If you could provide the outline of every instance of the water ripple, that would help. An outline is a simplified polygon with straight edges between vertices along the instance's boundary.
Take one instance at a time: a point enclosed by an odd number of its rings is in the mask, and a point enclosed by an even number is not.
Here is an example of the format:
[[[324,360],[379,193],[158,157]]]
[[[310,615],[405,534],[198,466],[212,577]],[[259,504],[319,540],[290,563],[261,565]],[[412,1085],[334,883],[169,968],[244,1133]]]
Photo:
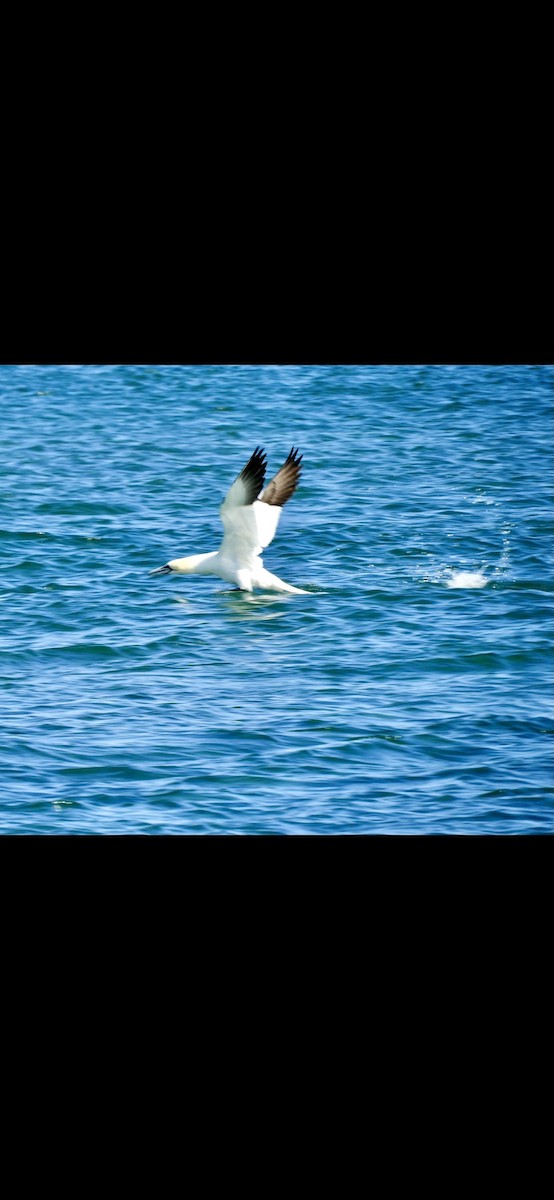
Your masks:
[[[0,671],[2,687],[0,832],[20,834],[537,834],[553,830],[552,592],[554,588],[550,446],[553,372],[545,367],[108,366],[1,367],[4,459],[0,489]],[[156,581],[147,572],[170,556],[218,546],[218,501],[256,443],[267,446],[272,466],[296,444],[306,456],[302,483],[265,558],[270,569],[306,589],[307,596],[244,596],[209,578]]]

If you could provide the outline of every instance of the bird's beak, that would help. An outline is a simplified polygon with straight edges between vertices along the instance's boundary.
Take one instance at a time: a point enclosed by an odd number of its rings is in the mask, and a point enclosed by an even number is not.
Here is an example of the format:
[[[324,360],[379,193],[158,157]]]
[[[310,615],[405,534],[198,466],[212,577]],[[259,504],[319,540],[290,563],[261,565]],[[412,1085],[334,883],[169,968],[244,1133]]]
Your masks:
[[[161,567],[153,570],[148,573],[152,576],[154,575],[171,573],[172,569],[169,565],[165,565]]]

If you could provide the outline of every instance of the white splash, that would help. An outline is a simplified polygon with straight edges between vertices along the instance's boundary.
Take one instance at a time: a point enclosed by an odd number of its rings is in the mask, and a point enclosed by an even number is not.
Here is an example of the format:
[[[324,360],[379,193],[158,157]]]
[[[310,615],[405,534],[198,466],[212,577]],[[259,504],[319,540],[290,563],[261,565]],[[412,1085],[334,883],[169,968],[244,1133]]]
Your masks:
[[[446,581],[447,586],[451,588],[480,588],[486,585],[489,581],[482,570],[476,572],[464,571],[456,571],[452,570],[450,576]]]

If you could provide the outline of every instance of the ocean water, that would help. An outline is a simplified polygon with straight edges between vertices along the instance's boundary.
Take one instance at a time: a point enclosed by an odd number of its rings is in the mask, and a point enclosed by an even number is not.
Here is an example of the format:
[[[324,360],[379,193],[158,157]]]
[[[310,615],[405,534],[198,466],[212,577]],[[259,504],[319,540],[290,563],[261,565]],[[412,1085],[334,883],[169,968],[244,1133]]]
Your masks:
[[[0,367],[1,476],[0,481],[0,833],[129,835],[542,834],[553,831],[553,369],[545,366],[242,366],[27,365]],[[217,548],[220,539],[219,504],[256,444],[266,448],[272,471],[295,444],[304,454],[304,473],[263,561],[272,572],[308,591],[307,595],[244,594],[211,577],[150,577],[148,571],[175,557]]]

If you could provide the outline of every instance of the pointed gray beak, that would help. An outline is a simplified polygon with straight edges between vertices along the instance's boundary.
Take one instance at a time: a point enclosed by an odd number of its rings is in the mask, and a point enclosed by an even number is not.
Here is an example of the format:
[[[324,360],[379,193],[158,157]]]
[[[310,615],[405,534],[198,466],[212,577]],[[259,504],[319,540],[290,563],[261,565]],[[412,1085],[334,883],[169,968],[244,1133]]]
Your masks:
[[[155,575],[171,573],[172,569],[169,565],[165,565],[161,567],[153,570],[149,572],[150,577],[151,576]]]

